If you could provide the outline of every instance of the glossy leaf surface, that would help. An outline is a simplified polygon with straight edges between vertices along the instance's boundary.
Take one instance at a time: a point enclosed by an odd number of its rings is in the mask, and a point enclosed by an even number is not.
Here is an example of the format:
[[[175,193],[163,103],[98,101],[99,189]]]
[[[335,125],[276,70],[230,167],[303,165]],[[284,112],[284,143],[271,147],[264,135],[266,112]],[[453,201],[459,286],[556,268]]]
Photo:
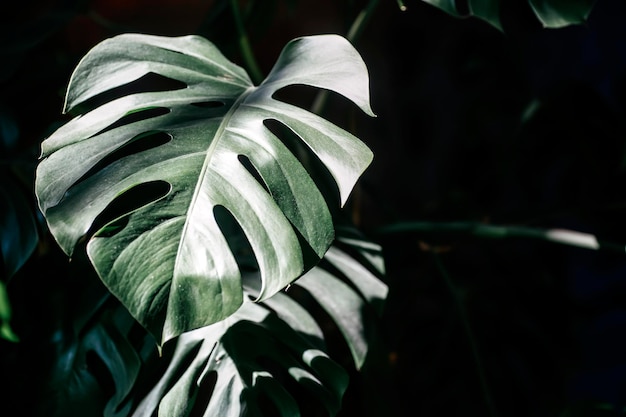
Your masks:
[[[79,114],[42,143],[42,159],[37,170],[36,190],[40,207],[56,240],[69,256],[82,239],[88,239],[88,255],[105,284],[143,325],[164,342],[189,330],[222,320],[238,309],[243,300],[240,265],[214,212],[224,207],[244,232],[258,263],[262,284],[258,299],[263,300],[279,291],[315,264],[305,262],[303,242],[321,259],[334,238],[332,220],[325,198],[296,155],[263,124],[270,119],[287,127],[318,157],[336,181],[342,204],[373,156],[367,147],[352,135],[315,114],[272,98],[280,88],[302,84],[335,91],[349,99],[371,116],[367,69],[355,49],[342,37],[330,34],[292,40],[284,49],[270,74],[260,86],[253,86],[245,71],[224,57],[211,42],[196,36],[171,38],[127,33],[102,42],[86,55],[75,70],[68,88],[65,111]],[[155,73],[167,89],[145,84]]]

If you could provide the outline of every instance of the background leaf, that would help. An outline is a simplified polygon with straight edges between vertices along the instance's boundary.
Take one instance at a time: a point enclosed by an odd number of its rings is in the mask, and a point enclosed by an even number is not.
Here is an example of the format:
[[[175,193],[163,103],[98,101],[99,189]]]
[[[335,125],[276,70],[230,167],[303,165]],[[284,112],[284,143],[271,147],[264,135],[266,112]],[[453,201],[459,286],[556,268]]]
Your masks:
[[[0,337],[12,341],[17,341],[18,337],[10,327],[11,311],[10,300],[5,284],[27,261],[35,250],[39,236],[33,212],[31,208],[32,204],[26,196],[11,172],[0,164],[0,293]]]
[[[544,27],[551,28],[558,28],[585,22],[596,0],[530,0],[529,2],[534,12]]]
[[[13,331],[10,326],[9,322],[11,317],[11,308],[8,296],[4,282],[0,282],[0,337],[10,341],[16,342],[20,339]]]
[[[38,239],[37,227],[31,207],[31,203],[17,183],[9,172],[3,170],[2,180],[0,182],[0,223],[0,259],[2,267],[2,277],[6,279],[12,276],[26,261],[31,255],[35,249]]]
[[[112,309],[110,305],[98,314],[94,323],[85,327],[80,334],[67,333],[64,343],[59,344],[58,359],[49,374],[46,398],[38,405],[40,413],[54,416],[89,415],[102,415],[102,409],[106,415],[122,415],[127,408],[121,402],[126,396],[138,377],[142,364],[141,345],[133,346],[128,338],[132,328],[136,323],[123,307],[116,305]],[[154,349],[154,340],[148,337],[139,339]]]
[[[224,321],[183,334],[173,343],[165,346],[161,362],[168,364],[153,387],[139,402],[133,392],[125,402],[138,404],[131,416],[152,416],[157,411],[164,415],[209,415],[232,416],[249,415],[271,415],[290,416],[299,415],[306,408],[305,415],[312,414],[314,409],[332,416],[338,412],[348,381],[348,374],[344,368],[348,363],[340,364],[329,357],[326,342],[330,326],[325,317],[329,317],[343,335],[353,354],[354,366],[359,367],[362,363],[374,333],[363,323],[375,323],[369,319],[379,316],[381,303],[387,296],[387,286],[379,280],[384,271],[379,270],[380,247],[360,238],[337,243],[343,249],[333,246],[325,256],[324,262],[299,279],[288,289],[260,303],[253,303],[259,292],[258,280],[253,276],[246,278],[246,300],[238,311]],[[319,303],[328,314],[317,314],[312,304]],[[316,291],[326,285],[327,292]],[[333,291],[341,287],[341,295]],[[141,385],[136,385],[137,392],[141,392]]]
[[[542,25],[547,28],[558,28],[583,23],[587,18],[595,1],[591,0],[527,0],[533,12]],[[467,0],[461,3],[467,8],[469,15],[483,20],[502,31],[501,11],[503,3],[499,0]],[[452,0],[422,0],[435,6],[456,17],[462,17],[466,16],[460,8],[459,2]]]

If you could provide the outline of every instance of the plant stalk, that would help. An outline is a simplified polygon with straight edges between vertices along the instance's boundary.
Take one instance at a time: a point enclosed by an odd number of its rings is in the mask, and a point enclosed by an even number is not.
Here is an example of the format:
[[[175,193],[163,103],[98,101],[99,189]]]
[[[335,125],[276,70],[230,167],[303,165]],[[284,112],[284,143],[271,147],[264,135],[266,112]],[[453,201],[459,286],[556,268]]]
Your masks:
[[[419,233],[434,235],[448,234],[453,235],[468,235],[480,238],[494,239],[517,238],[533,239],[570,246],[594,250],[607,250],[620,253],[626,253],[626,245],[598,239],[594,234],[559,228],[548,229],[519,226],[504,226],[492,225],[474,222],[400,222],[383,227],[377,231],[382,234]]]
[[[481,387],[485,404],[491,417],[497,417],[497,415],[491,392],[488,385],[481,358],[478,349],[477,342],[471,327],[468,315],[463,302],[448,272],[437,253],[432,252],[437,268],[442,276],[446,285],[454,300],[462,325],[470,346],[475,363],[477,372]]]
[[[254,56],[241,16],[239,8],[238,0],[231,0],[231,6],[238,34],[239,45],[242,56],[250,73],[252,79],[255,84],[260,84],[264,78],[261,70]]]

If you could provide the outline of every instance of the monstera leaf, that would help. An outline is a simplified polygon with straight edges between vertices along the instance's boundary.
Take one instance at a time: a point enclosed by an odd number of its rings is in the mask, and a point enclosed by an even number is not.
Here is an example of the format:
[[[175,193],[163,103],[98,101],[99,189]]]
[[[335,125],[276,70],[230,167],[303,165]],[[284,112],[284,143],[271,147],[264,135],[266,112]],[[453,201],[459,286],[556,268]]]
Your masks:
[[[161,359],[169,362],[149,391],[145,393],[146,379],[141,380],[119,407],[114,397],[107,406],[107,410],[126,410],[122,413],[105,414],[109,417],[131,416],[136,417],[194,415],[238,416],[247,415],[299,416],[303,406],[320,407],[319,413],[311,412],[305,415],[335,415],[340,408],[342,398],[348,383],[348,375],[344,368],[328,356],[323,329],[330,327],[323,315],[312,313],[311,303],[316,303],[324,310],[342,334],[353,355],[354,364],[357,368],[361,366],[373,335],[366,331],[365,324],[375,324],[387,294],[387,286],[378,278],[383,274],[380,247],[361,239],[341,240],[328,251],[323,261],[298,280],[285,293],[281,292],[261,303],[252,302],[260,290],[257,279],[243,280],[247,298],[238,311],[223,321],[182,334],[173,344],[167,345]]]
[[[543,26],[547,28],[558,28],[574,24],[578,24],[583,22],[587,19],[595,0],[528,0],[530,7]],[[498,29],[502,30],[500,15],[500,6],[501,0],[466,0],[467,8],[471,15],[486,21]],[[456,17],[461,17],[462,13],[459,10],[459,4],[454,0],[422,0],[435,6]]]
[[[225,210],[244,233],[257,262],[262,285],[256,301],[266,300],[314,266],[310,253],[321,259],[335,237],[330,212],[325,197],[294,152],[265,125],[272,120],[287,129],[321,161],[336,182],[342,205],[373,156],[367,147],[354,136],[317,115],[274,98],[275,92],[290,85],[306,85],[338,92],[371,116],[366,65],[348,41],[334,34],[299,38],[287,44],[266,80],[254,87],[244,70],[226,59],[210,42],[197,36],[171,38],[127,33],[100,43],[83,58],[70,79],[64,111],[78,114],[42,143],[42,159],[37,169],[36,188],[39,205],[57,242],[69,256],[86,239],[88,254],[102,280],[136,318],[164,343],[186,331],[221,321],[239,309],[243,299],[240,264],[216,213]]]

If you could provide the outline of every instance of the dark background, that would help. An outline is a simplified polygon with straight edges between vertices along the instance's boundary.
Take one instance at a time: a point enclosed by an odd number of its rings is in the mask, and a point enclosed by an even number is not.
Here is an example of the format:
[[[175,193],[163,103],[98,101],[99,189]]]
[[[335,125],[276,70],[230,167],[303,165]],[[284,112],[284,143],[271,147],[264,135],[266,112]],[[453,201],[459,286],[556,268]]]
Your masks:
[[[402,221],[457,221],[579,230],[616,243],[626,243],[625,149],[626,83],[626,3],[621,0],[598,0],[586,24],[559,29],[543,29],[525,1],[507,2],[502,11],[504,34],[477,18],[456,19],[421,1],[407,1],[404,13],[392,0],[381,1],[355,44],[370,70],[372,106],[378,117],[370,120],[339,99],[332,98],[324,115],[343,123],[372,148],[376,158],[355,191],[348,209],[361,230],[384,247],[390,293],[380,332],[364,371],[354,375],[341,416],[623,416],[626,401],[626,253],[594,251],[523,239],[493,240],[456,236],[384,233],[382,227]],[[245,67],[237,46],[237,36],[228,1],[172,0],[67,1],[5,3],[0,21],[0,105],[1,159],[19,161],[13,170],[29,190],[41,140],[65,120],[61,113],[64,89],[77,61],[97,42],[124,31],[166,35],[201,34],[213,42],[232,60]],[[297,36],[330,32],[344,35],[366,1],[294,0],[261,2],[245,21],[259,66],[267,74],[285,43]],[[14,326],[24,334],[51,337],[71,302],[50,281],[54,274],[62,274],[64,266],[41,273],[30,264],[31,282],[8,286],[14,305]],[[35,345],[33,336],[16,358],[43,354],[22,370],[26,374],[54,355]],[[56,249],[45,238],[34,257],[40,261],[55,259]],[[29,377],[15,375],[17,383]]]

